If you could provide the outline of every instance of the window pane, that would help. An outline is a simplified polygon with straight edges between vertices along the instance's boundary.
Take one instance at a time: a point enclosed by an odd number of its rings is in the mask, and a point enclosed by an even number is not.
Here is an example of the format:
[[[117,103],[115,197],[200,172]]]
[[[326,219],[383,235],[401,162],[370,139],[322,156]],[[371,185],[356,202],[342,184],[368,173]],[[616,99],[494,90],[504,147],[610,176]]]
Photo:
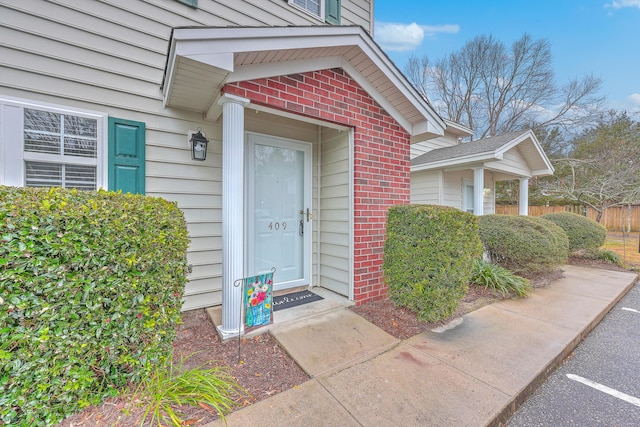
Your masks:
[[[28,187],[49,187],[54,186],[58,187],[62,186],[62,165],[56,164],[37,162],[25,162],[26,177],[25,184]]]
[[[70,156],[74,156],[96,158],[97,150],[97,140],[93,138],[93,140],[77,138],[65,137],[65,142],[64,147],[65,155]]]
[[[65,115],[64,118],[64,126],[66,135],[70,135],[87,137],[96,139],[97,135],[97,120],[84,117]]]
[[[24,108],[24,125],[25,129],[33,130],[47,133],[60,134],[60,114],[56,113]]]
[[[76,188],[82,190],[96,190],[96,168],[92,166],[65,165],[65,177],[64,188]]]
[[[320,1],[322,0],[293,0],[293,3],[308,11],[309,12],[319,16],[320,14]]]
[[[60,137],[55,135],[48,135],[25,130],[24,135],[24,151],[41,153],[60,154]]]
[[[82,190],[95,190],[97,187],[96,172],[96,166],[72,165],[67,164],[63,165],[53,163],[25,161],[26,178],[25,181],[27,187],[51,187],[76,188]]]
[[[97,158],[97,120],[80,116],[66,115],[44,111],[24,108],[24,149],[28,152],[32,152],[94,158]],[[60,144],[64,139],[64,147]]]
[[[43,153],[60,154],[60,114],[44,111],[29,109],[24,108],[24,147],[25,151]]]

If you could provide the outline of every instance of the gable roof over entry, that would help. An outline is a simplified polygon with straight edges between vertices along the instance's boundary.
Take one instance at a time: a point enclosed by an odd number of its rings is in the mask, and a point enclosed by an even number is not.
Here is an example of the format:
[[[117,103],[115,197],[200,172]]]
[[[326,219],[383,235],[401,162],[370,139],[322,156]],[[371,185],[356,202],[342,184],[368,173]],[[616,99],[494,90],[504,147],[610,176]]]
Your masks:
[[[214,120],[221,114],[217,101],[222,86],[227,83],[334,68],[342,68],[387,111],[412,137],[413,143],[443,135],[446,126],[444,121],[395,66],[365,30],[356,26],[313,26],[307,27],[228,27],[221,28],[201,27],[175,28],[172,33],[162,89],[165,106],[201,112],[206,119]]]
[[[411,172],[445,168],[457,168],[462,166],[491,165],[500,170],[500,162],[505,159],[505,154],[511,150],[518,150],[520,154],[527,164],[531,177],[549,175],[553,174],[554,169],[532,130],[508,132],[502,135],[491,137],[447,147],[431,150],[411,160]]]

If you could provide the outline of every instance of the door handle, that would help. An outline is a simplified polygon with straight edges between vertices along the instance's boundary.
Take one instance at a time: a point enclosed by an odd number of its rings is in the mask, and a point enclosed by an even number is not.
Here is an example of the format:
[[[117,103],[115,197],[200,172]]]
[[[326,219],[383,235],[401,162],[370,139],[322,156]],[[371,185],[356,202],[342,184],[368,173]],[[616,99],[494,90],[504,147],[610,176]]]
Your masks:
[[[299,233],[300,235],[304,235],[304,221],[302,218],[299,223]]]
[[[308,208],[306,208],[306,213],[304,210],[300,210],[299,213],[299,214],[304,215],[306,214],[306,221],[309,222],[312,217],[312,213],[310,209]]]

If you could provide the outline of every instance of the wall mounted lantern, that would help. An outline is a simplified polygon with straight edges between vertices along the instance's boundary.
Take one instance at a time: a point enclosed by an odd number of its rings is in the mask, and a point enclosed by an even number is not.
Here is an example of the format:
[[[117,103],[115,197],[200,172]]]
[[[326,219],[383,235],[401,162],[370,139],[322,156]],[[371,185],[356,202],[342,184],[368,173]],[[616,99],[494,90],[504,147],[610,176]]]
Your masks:
[[[195,133],[190,132],[192,137],[188,140],[191,144],[192,150],[192,159],[202,161],[206,160],[207,145],[209,141],[201,131],[199,128]]]

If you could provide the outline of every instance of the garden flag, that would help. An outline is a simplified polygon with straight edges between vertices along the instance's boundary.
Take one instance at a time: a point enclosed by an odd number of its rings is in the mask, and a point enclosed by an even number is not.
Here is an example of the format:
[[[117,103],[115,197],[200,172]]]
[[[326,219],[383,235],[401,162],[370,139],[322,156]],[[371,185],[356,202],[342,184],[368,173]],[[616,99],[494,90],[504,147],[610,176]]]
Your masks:
[[[243,294],[244,316],[244,329],[245,333],[256,328],[273,323],[272,295],[273,279],[273,272],[263,274],[243,279]]]

